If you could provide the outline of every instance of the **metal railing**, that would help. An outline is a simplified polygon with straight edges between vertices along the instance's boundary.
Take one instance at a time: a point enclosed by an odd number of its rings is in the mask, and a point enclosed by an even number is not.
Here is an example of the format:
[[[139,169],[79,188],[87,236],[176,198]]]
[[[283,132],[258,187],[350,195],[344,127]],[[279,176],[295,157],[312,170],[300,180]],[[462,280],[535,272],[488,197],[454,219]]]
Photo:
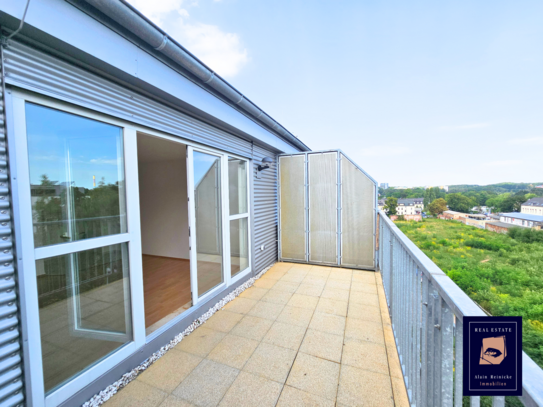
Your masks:
[[[462,350],[463,316],[486,316],[484,312],[386,216],[385,212],[379,211],[379,267],[381,271],[395,339],[405,382],[411,406],[450,406],[459,407],[463,405],[462,389],[463,381],[462,377],[463,359]],[[530,357],[523,353],[523,396],[519,398],[525,406],[543,406],[543,371]],[[505,397],[492,397],[492,407],[505,406]],[[470,397],[471,406],[480,406],[481,401],[480,397]]]

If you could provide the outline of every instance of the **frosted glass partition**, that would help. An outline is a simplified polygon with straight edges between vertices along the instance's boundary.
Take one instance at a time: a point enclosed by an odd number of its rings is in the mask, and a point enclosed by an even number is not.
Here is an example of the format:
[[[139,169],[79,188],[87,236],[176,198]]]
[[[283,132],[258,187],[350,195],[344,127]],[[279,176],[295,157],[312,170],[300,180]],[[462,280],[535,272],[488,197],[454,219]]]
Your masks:
[[[308,154],[309,206],[309,256],[310,262],[338,264],[338,259],[337,235],[338,229],[338,167],[337,165],[338,155],[337,151],[332,153],[312,154]]]
[[[280,214],[279,221],[280,259],[286,261],[293,260],[306,263],[321,264],[363,269],[376,270],[375,243],[376,209],[377,203],[377,184],[371,177],[340,151],[312,152],[279,156],[279,178]]]
[[[375,222],[375,202],[376,184],[354,165],[341,153],[341,172],[342,176],[341,191],[341,200],[342,204],[341,223],[342,238],[341,249],[342,255],[340,264],[347,267],[362,268],[374,266],[375,246],[374,228]]]
[[[306,261],[306,235],[305,231],[306,227],[305,212],[305,155],[298,155],[296,156],[285,156],[279,158],[280,207],[281,205],[280,218],[280,234],[282,258],[286,260],[295,260]]]

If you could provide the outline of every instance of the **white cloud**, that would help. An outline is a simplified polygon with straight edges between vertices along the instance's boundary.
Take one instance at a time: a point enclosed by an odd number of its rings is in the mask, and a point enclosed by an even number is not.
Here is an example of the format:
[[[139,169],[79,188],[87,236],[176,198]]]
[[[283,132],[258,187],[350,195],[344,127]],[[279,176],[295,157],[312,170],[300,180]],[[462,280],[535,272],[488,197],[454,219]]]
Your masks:
[[[130,3],[201,60],[220,75],[226,77],[232,77],[238,74],[249,61],[248,50],[244,48],[239,35],[222,31],[218,26],[195,21],[190,16],[188,9],[198,3],[188,3],[184,0],[129,0]]]
[[[474,129],[485,128],[490,126],[490,123],[474,123],[472,124],[461,125],[449,126],[443,126],[439,127],[439,130],[465,130]]]
[[[378,157],[393,156],[406,155],[412,152],[411,148],[404,146],[377,145],[369,147],[360,149],[358,155],[362,156],[371,157]]]
[[[518,165],[522,163],[522,161],[518,160],[500,160],[496,161],[493,161],[484,163],[483,165],[487,167],[505,167]]]
[[[513,139],[509,140],[510,145],[511,144],[520,145],[526,145],[530,146],[537,145],[543,145],[543,136],[541,137],[535,137],[519,139]]]

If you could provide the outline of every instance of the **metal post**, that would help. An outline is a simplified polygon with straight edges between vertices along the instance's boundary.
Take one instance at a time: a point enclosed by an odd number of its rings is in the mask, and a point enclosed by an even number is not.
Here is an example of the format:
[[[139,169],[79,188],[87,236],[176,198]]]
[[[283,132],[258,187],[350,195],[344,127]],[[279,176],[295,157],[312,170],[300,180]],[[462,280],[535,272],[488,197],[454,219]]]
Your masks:
[[[470,403],[471,407],[480,407],[480,396],[472,396],[470,399]]]
[[[441,372],[441,396],[442,406],[447,407],[453,407],[453,350],[454,346],[453,325],[453,314],[450,308],[445,301],[442,300],[441,327],[441,336],[442,344],[441,351],[442,355]]]
[[[420,398],[421,400],[420,406],[424,407],[427,406],[428,396],[427,398],[428,390],[428,356],[429,352],[427,338],[428,340],[428,321],[430,318],[428,314],[429,312],[429,296],[428,287],[429,283],[427,277],[422,273],[422,287],[421,328],[421,380],[420,378],[421,386]]]
[[[436,289],[434,296],[434,301],[435,305],[434,312],[434,362],[434,386],[433,390],[434,394],[434,405],[442,406],[441,399],[441,383],[442,347],[441,316],[442,300]]]
[[[493,398],[492,407],[504,407],[505,403],[505,397],[503,396],[494,396]]]
[[[428,407],[433,407],[437,405],[434,401],[435,394],[434,393],[434,342],[434,321],[435,295],[437,295],[431,283],[429,281],[428,292],[428,301],[427,324],[427,356],[426,360],[427,380],[427,403]]]
[[[463,379],[463,323],[457,316],[456,321],[455,350],[455,390],[454,403],[455,407],[462,407]]]
[[[390,229],[388,229],[389,234],[389,238],[390,246],[389,244],[390,254],[390,267],[389,280],[390,278],[389,285],[389,303],[390,313],[392,320],[392,326],[394,326],[394,318],[395,305],[393,302],[393,298],[394,292],[393,288],[394,276],[394,237],[393,237]]]

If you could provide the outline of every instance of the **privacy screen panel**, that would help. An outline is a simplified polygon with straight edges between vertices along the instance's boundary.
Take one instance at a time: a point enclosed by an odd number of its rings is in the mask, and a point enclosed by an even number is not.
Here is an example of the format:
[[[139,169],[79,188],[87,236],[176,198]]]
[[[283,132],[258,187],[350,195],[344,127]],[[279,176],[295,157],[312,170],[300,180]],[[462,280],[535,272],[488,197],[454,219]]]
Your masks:
[[[338,192],[338,167],[337,162],[338,152],[329,153],[309,154],[309,163],[308,167],[309,181],[309,231],[310,261],[317,263],[326,263],[337,264],[338,261],[337,256],[338,247],[337,240],[337,231],[338,216],[337,212],[338,204],[337,200]]]
[[[280,157],[280,223],[281,255],[281,259],[288,259],[306,261],[306,243],[305,200],[305,155],[299,155],[297,156],[288,156]]]
[[[341,156],[341,173],[342,177],[341,194],[341,214],[342,248],[341,265],[360,268],[374,268],[375,242],[374,234],[375,216],[375,183],[346,158],[342,153]]]

